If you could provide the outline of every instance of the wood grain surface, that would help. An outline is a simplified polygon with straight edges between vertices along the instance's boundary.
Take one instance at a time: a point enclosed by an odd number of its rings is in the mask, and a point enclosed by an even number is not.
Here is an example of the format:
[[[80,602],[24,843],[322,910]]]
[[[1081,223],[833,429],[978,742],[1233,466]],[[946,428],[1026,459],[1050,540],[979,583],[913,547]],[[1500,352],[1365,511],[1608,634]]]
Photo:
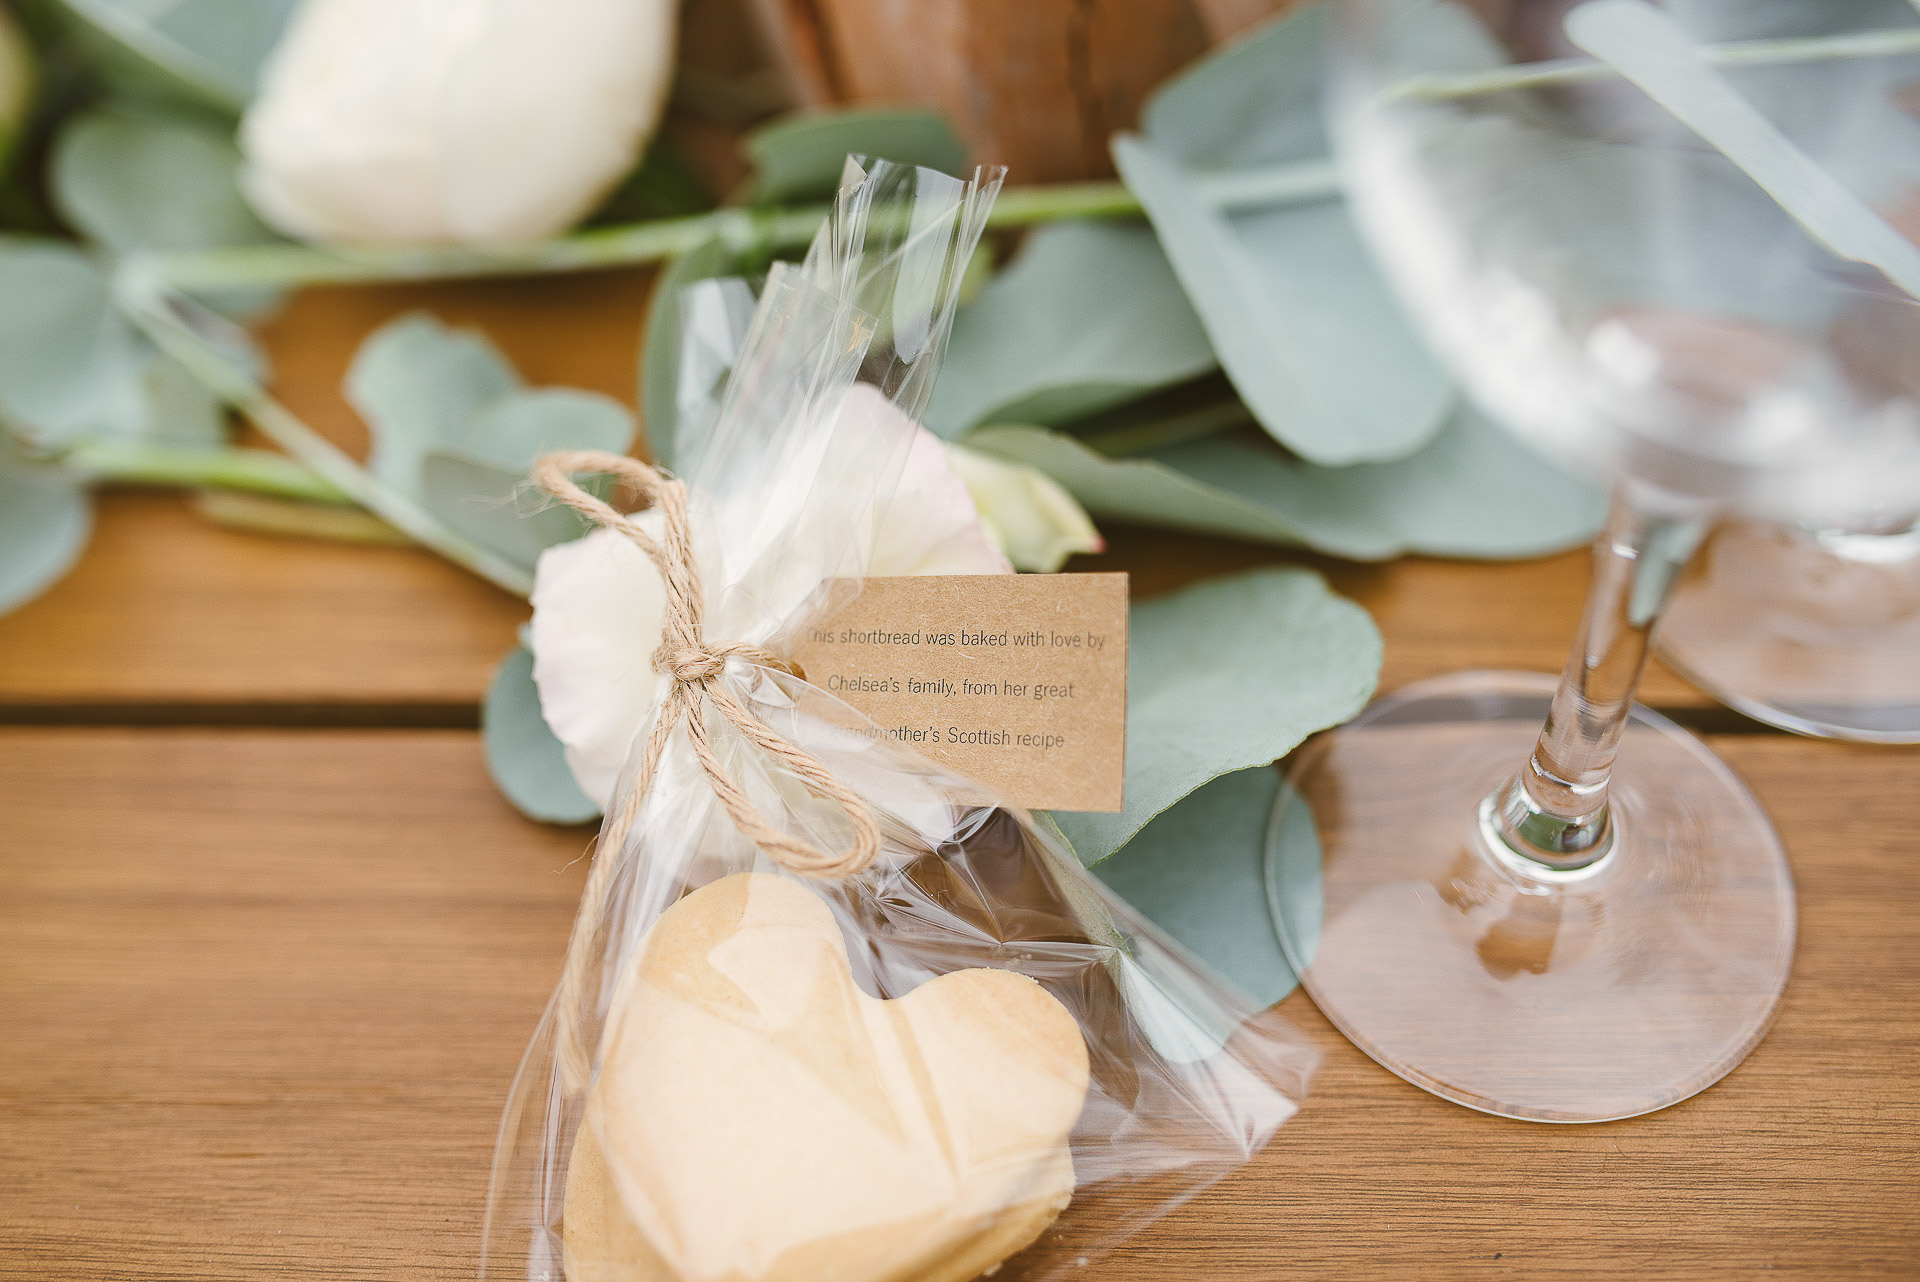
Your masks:
[[[474,1276],[485,1175],[504,1092],[553,980],[581,875],[586,831],[544,829],[516,818],[490,789],[473,734],[460,732],[8,728],[0,739],[0,1278],[114,1280],[196,1278],[456,1279]],[[1655,1116],[1594,1127],[1546,1127],[1471,1114],[1400,1083],[1339,1039],[1298,994],[1283,1007],[1328,1054],[1307,1108],[1253,1164],[1088,1271],[1100,1279],[1575,1277],[1606,1271],[1659,1279],[1914,1275],[1920,1243],[1920,869],[1910,837],[1920,819],[1913,759],[1898,752],[1742,734],[1713,741],[1769,805],[1794,856],[1803,919],[1797,971],[1777,1027],[1747,1063],[1706,1094]]]
[[[0,1279],[471,1278],[489,1153],[507,1083],[557,970],[591,832],[542,828],[513,815],[486,779],[476,734],[477,700],[527,606],[424,552],[271,538],[207,526],[175,494],[121,490],[104,496],[93,546],[71,578],[0,623]],[[1593,1128],[1548,1128],[1476,1116],[1401,1084],[1344,1043],[1298,994],[1284,1007],[1328,1055],[1309,1107],[1254,1164],[1088,1272],[1103,1279],[1567,1277],[1630,1271],[1657,1278],[1920,1274],[1920,859],[1920,756],[1759,734],[1659,669],[1643,696],[1698,726],[1742,728],[1713,740],[1776,815],[1801,879],[1801,957],[1779,1026],[1749,1062],[1708,1094],[1654,1117]],[[1374,613],[1387,640],[1383,687],[1466,667],[1558,668],[1585,592],[1585,552],[1501,566],[1417,559],[1360,567],[1279,549],[1118,527],[1109,552],[1074,568],[1129,570],[1139,598],[1256,564],[1309,563]],[[377,323],[415,307],[483,327],[533,382],[595,387],[630,402],[647,274],[619,273],[543,281],[307,292],[267,329],[281,395],[319,429],[356,451],[366,433],[338,392],[351,352]]]

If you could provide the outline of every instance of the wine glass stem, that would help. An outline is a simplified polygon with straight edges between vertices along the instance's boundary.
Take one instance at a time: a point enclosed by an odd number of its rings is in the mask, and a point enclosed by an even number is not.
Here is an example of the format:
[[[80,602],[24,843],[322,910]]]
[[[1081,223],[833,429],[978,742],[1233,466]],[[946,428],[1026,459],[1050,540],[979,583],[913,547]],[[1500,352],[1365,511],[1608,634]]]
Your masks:
[[[1489,797],[1484,810],[1499,839],[1514,853],[1557,872],[1592,867],[1612,849],[1614,829],[1607,799],[1611,770],[1636,691],[1650,653],[1652,632],[1687,562],[1699,544],[1706,523],[1700,517],[1657,515],[1625,485],[1615,491],[1605,528],[1594,545],[1593,580],[1577,639],[1571,650],[1535,748],[1520,772]]]

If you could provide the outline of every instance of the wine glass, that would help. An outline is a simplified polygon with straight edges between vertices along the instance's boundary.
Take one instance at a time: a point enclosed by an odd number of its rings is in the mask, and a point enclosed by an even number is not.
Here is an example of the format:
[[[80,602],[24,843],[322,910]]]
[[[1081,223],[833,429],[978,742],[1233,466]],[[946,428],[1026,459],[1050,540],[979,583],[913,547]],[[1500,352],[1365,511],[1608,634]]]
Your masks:
[[[1696,686],[1750,717],[1802,734],[1867,742],[1920,744],[1920,522],[1885,530],[1858,531],[1735,519],[1716,527],[1683,580],[1660,626],[1657,649],[1662,658]]]
[[[1714,530],[1684,577],[1661,623],[1657,646],[1662,657],[1700,688],[1752,717],[1799,733],[1872,742],[1920,744],[1920,524],[1909,513],[1880,528],[1854,530],[1752,520],[1728,520]],[[1852,86],[1846,107],[1870,133],[1861,134],[1868,165],[1840,165],[1834,177],[1910,240],[1920,241],[1920,99],[1908,65],[1881,59],[1865,68],[1866,78]],[[1898,13],[1860,16],[1879,25]]]
[[[1685,1099],[1729,1073],[1766,1034],[1789,975],[1796,931],[1792,879],[1776,832],[1752,794],[1698,738],[1632,700],[1656,625],[1680,574],[1713,524],[1737,517],[1868,532],[1920,511],[1920,254],[1848,186],[1875,166],[1875,124],[1891,83],[1920,83],[1920,14],[1905,4],[1827,0],[1762,4],[1683,0],[1350,0],[1335,11],[1331,120],[1357,220],[1405,301],[1471,395],[1517,435],[1615,490],[1580,631],[1559,681],[1524,673],[1464,673],[1405,687],[1294,756],[1269,830],[1268,891],[1285,952],[1323,1013],[1361,1048],[1405,1079],[1467,1106],[1515,1118],[1567,1122],[1633,1117]]]

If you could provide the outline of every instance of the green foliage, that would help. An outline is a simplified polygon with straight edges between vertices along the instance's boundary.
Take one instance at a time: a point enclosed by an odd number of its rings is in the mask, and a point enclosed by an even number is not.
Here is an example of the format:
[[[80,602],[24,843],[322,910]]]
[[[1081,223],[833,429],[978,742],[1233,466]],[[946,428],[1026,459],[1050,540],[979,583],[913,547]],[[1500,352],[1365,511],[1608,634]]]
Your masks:
[[[558,449],[592,449],[623,453],[631,446],[635,429],[628,411],[610,398],[570,388],[527,389],[502,355],[477,333],[450,329],[424,313],[397,318],[368,337],[356,355],[346,379],[346,397],[367,422],[374,441],[369,465],[375,476],[463,536],[530,569],[542,548],[580,536],[587,527],[573,512],[536,501],[526,486],[527,471],[541,454]]]
[[[1454,399],[1447,377],[1411,331],[1360,239],[1340,198],[1222,211],[1203,198],[1203,184],[1242,181],[1269,165],[1315,161],[1327,154],[1319,110],[1322,10],[1310,7],[1195,65],[1159,91],[1144,113],[1144,137],[1119,136],[1114,143],[1115,162],[1132,192],[1139,198],[1225,370],[1260,423],[1281,443],[1308,460],[1334,466],[1404,457],[1439,433]]]
[[[696,173],[663,138],[656,137],[645,151],[641,162],[607,198],[589,220],[590,224],[603,225],[688,216],[711,208],[713,201]]]
[[[1265,569],[1209,581],[1133,608],[1129,645],[1125,810],[1115,814],[1056,812],[1054,818],[1084,863],[1094,866],[1111,856],[1159,814],[1219,775],[1273,762],[1315,731],[1343,722],[1364,707],[1376,684],[1382,656],[1381,637],[1364,608],[1333,594],[1319,575],[1301,569]]]
[[[925,415],[929,428],[950,439],[984,422],[1011,421],[1054,424],[1070,421],[1206,373],[1216,364],[1204,332],[1149,231],[1122,224],[1065,222],[1035,230],[1014,262],[986,286],[977,301],[957,314],[946,360]]]
[[[1220,776],[1195,790],[1153,819],[1096,871],[1103,882],[1263,1006],[1280,1001],[1297,982],[1281,951],[1269,915],[1264,870],[1266,832],[1281,779],[1272,767],[1258,766]]]
[[[0,421],[39,451],[57,450],[92,437],[160,439],[205,444],[225,439],[224,415],[213,396],[174,362],[158,353],[113,307],[109,277],[89,255],[62,242],[0,238]]]
[[[237,115],[254,95],[262,65],[285,26],[297,0],[58,0],[88,61],[113,88],[124,94],[181,103]]]
[[[676,456],[683,418],[701,414],[717,404],[720,381],[731,366],[731,354],[702,363],[698,321],[689,336],[686,323],[690,304],[702,310],[721,299],[690,300],[686,291],[699,283],[733,276],[745,268],[738,253],[717,238],[669,262],[656,280],[649,302],[641,360],[640,396],[647,442],[652,458],[672,470],[682,470],[685,464]],[[712,322],[725,325],[731,312],[724,308]],[[690,432],[701,425],[689,424]]]
[[[1407,553],[1490,558],[1534,556],[1586,541],[1598,529],[1605,512],[1605,495],[1533,455],[1471,408],[1460,404],[1440,436],[1414,456],[1389,462],[1328,469],[1288,457],[1249,431],[1214,435],[1122,458],[1110,457],[1075,435],[1024,425],[995,425],[964,438],[971,447],[1032,464],[1056,479],[1093,515],[1266,542],[1303,545],[1351,559],[1378,560]]]
[[[838,187],[848,155],[877,156],[901,163],[920,165],[947,173],[961,173],[967,162],[966,148],[940,113],[917,107],[861,106],[805,111],[784,116],[749,133],[743,144],[755,171],[748,190],[753,203],[786,203],[830,199]]]
[[[580,791],[565,761],[563,748],[542,719],[533,676],[533,655],[523,644],[509,653],[494,674],[482,708],[483,741],[488,769],[499,788],[512,804],[531,819],[558,824],[584,823],[598,817],[599,807]]]
[[[85,236],[114,251],[197,249],[274,240],[275,236],[256,218],[241,196],[236,179],[241,158],[227,131],[200,121],[121,109],[102,109],[74,117],[64,125],[54,145],[51,170],[53,197],[62,216]]]
[[[91,526],[91,505],[83,480],[59,468],[30,462],[0,433],[0,614],[34,597],[66,573],[85,546]]]

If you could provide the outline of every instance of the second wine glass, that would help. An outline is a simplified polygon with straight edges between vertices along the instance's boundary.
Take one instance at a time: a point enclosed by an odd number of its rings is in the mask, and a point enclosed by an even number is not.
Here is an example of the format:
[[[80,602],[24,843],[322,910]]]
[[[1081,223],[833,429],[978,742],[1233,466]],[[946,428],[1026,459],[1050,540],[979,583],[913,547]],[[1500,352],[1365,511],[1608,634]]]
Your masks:
[[[1658,621],[1680,574],[1712,523],[1734,512],[1862,529],[1920,500],[1920,308],[1920,256],[1837,177],[1873,165],[1871,119],[1892,83],[1920,82],[1920,22],[1911,6],[1874,3],[1648,5],[1641,0],[1351,0],[1336,11],[1333,111],[1337,144],[1358,219],[1403,297],[1473,397],[1518,435],[1616,491],[1579,632],[1561,677],[1465,673],[1404,688],[1295,755],[1269,833],[1269,891],[1287,956],[1328,1018],[1375,1059],[1414,1083],[1476,1109],[1542,1121],[1596,1121],[1645,1113],[1685,1099],[1731,1071],[1764,1036],[1789,977],[1796,907],[1784,850],[1755,797],[1699,739],[1632,701]]]

